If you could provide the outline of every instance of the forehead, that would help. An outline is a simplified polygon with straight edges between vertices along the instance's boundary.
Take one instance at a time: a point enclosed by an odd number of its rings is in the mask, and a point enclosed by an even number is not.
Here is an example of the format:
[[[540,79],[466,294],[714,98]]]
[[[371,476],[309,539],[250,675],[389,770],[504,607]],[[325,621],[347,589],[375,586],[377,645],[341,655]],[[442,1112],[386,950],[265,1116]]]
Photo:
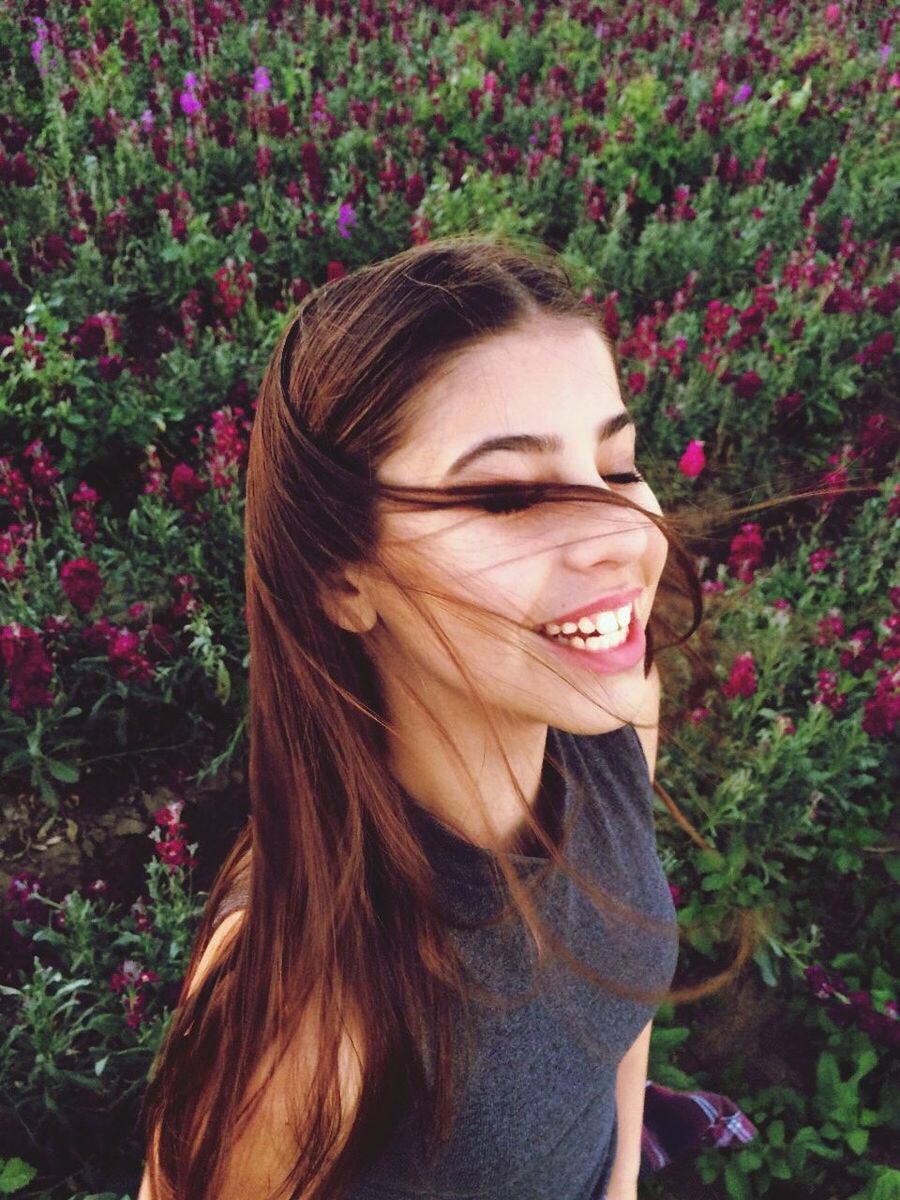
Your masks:
[[[568,442],[592,436],[598,422],[624,408],[612,358],[599,333],[585,321],[538,318],[516,330],[495,335],[457,355],[443,371],[420,389],[413,400],[408,431],[403,443],[382,464],[378,474],[387,482],[436,482],[459,454],[483,438],[519,434],[553,434]]]

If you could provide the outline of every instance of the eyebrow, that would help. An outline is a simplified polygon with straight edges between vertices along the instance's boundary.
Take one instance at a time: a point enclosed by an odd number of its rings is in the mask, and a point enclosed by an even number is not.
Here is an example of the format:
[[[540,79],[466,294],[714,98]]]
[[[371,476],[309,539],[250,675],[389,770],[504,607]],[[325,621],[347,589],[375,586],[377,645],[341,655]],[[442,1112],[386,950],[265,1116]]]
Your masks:
[[[486,454],[502,451],[541,454],[560,451],[563,447],[563,440],[555,435],[517,434],[486,439],[463,453],[450,466],[445,477],[456,475],[476,460]],[[596,438],[598,445],[610,439],[627,427],[636,425],[632,414],[626,410],[622,410],[601,424],[597,429]]]

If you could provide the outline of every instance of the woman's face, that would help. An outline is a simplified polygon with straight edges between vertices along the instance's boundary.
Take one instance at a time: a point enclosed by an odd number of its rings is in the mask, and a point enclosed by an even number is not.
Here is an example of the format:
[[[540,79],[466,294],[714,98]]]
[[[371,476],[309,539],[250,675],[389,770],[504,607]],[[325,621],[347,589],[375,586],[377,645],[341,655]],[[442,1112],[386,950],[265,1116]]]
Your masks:
[[[410,512],[384,509],[380,550],[407,588],[398,588],[367,567],[361,585],[379,620],[365,637],[390,699],[399,696],[397,680],[411,684],[440,716],[472,713],[468,685],[445,648],[410,599],[410,589],[419,589],[415,598],[448,638],[487,703],[508,720],[549,725],[576,733],[605,733],[631,718],[645,701],[643,634],[666,558],[667,542],[651,521],[628,509],[593,504],[541,504],[507,516],[466,508]],[[657,514],[661,512],[649,483],[616,479],[637,469],[634,427],[627,418],[610,355],[598,333],[585,322],[539,317],[514,332],[503,333],[458,357],[451,369],[421,392],[408,438],[382,464],[377,474],[383,483],[426,487],[489,482],[563,482],[616,490]],[[596,653],[551,640],[540,628],[567,615],[622,608],[618,593],[636,593],[626,646]],[[519,438],[517,445],[474,453],[480,442]],[[471,616],[453,605],[454,598],[478,603],[486,614]],[[490,613],[518,621],[516,629],[492,622]],[[598,432],[618,417],[614,433],[601,439]],[[588,629],[584,639],[601,637]]]

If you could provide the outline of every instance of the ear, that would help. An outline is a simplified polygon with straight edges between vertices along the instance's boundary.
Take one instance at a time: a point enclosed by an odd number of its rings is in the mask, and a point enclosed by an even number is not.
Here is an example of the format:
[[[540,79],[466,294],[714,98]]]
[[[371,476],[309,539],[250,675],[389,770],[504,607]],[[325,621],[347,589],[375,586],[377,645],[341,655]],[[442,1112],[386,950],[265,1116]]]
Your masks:
[[[346,566],[338,576],[332,576],[320,586],[320,597],[323,609],[331,621],[348,632],[362,634],[370,631],[377,622],[378,614],[370,595],[363,569],[357,566]]]

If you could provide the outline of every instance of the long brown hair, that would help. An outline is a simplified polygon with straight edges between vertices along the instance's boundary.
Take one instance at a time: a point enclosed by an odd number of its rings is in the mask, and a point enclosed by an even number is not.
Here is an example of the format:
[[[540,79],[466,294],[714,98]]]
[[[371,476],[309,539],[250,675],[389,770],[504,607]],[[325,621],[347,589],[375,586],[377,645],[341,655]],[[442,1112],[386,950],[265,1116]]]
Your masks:
[[[472,508],[510,485],[423,489],[392,488],[375,480],[378,465],[403,441],[417,392],[455,355],[538,314],[588,323],[600,333],[621,379],[615,344],[603,327],[600,311],[580,300],[558,258],[534,243],[466,234],[433,240],[330,282],[307,296],[289,322],[263,375],[250,443],[245,515],[246,607],[250,644],[249,783],[250,819],[212,886],[188,971],[192,976],[210,936],[217,908],[240,877],[250,885],[245,918],[196,993],[181,997],[153,1071],[142,1112],[147,1130],[158,1129],[161,1179],[148,1159],[154,1196],[213,1197],[225,1150],[219,1131],[234,1129],[260,1099],[246,1094],[265,1053],[288,1045],[304,1013],[317,1005],[317,1066],[298,1122],[292,1198],[317,1179],[315,1198],[340,1197],[385,1140],[406,1108],[415,1104],[424,1116],[432,1148],[450,1130],[457,1051],[451,1032],[456,1005],[472,992],[441,912],[434,872],[412,830],[385,755],[387,724],[377,673],[360,636],[340,628],[323,611],[320,588],[346,565],[377,558],[378,504]],[[632,508],[664,532],[670,548],[647,629],[646,674],[658,650],[683,646],[702,624],[702,592],[694,560],[669,519],[599,487],[540,484],[542,499],[614,504]],[[758,935],[746,913],[737,922],[739,947],[730,967],[710,981],[664,994],[631,992],[580,963],[544,929],[527,889],[499,846],[497,858],[512,899],[492,920],[522,915],[542,955],[555,952],[598,987],[651,1004],[706,996],[729,981],[753,952]],[[336,1066],[346,1010],[356,1015],[365,1049],[361,1095],[350,1137],[329,1163],[341,1120]],[[621,909],[610,896],[577,874],[531,812],[511,772],[528,826],[553,865],[568,872],[599,907]],[[654,789],[690,836],[706,844],[660,786]],[[442,638],[446,653],[469,678],[449,639]],[[481,703],[486,724],[497,734],[489,708]],[[660,926],[635,912],[636,923]]]

